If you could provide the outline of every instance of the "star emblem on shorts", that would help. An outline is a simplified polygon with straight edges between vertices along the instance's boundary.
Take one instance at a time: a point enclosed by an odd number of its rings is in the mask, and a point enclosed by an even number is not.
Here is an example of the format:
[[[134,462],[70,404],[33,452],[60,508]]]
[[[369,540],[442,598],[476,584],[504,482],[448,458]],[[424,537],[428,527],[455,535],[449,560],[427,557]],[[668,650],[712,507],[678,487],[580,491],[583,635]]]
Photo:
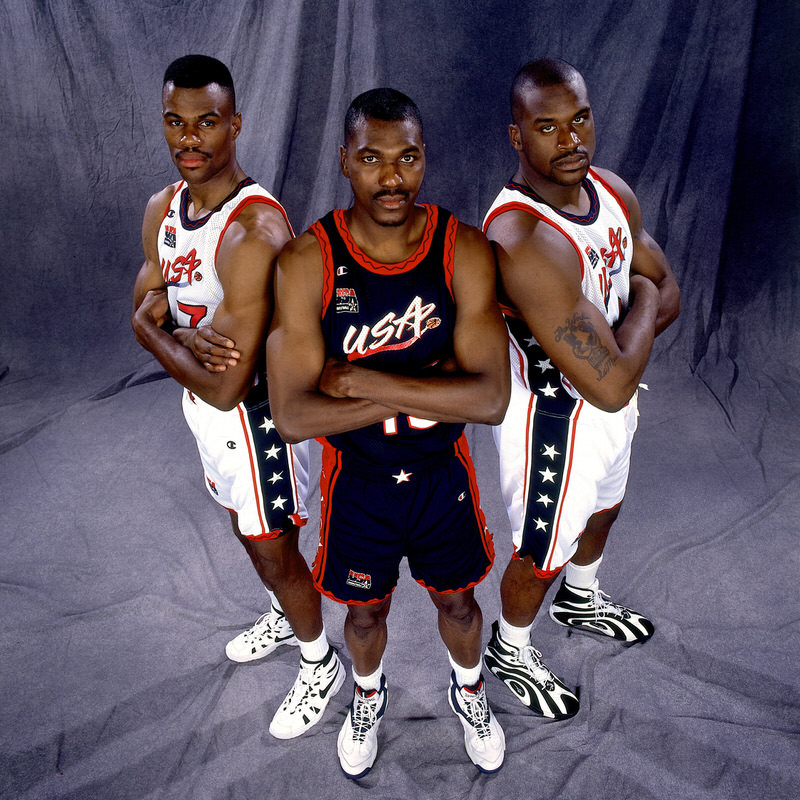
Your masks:
[[[272,476],[268,479],[267,480],[274,485],[274,484],[283,479],[282,475],[282,471],[281,473],[273,472]]]
[[[397,484],[404,482],[409,482],[410,478],[414,473],[406,473],[402,468],[398,474],[391,476],[396,479]]]
[[[545,386],[540,389],[540,391],[545,397],[554,398],[557,392],[557,387],[552,387],[549,381]]]
[[[278,497],[272,501],[272,506],[273,510],[280,508],[282,511],[287,501],[284,497]]]
[[[525,342],[528,347],[532,347],[536,346],[537,342],[533,336],[526,338]]]
[[[546,482],[555,483],[554,478],[556,477],[557,473],[547,468],[539,473],[542,477],[542,482]]]
[[[264,422],[258,427],[263,430],[268,433],[276,428],[272,420],[264,416]]]
[[[553,503],[552,499],[548,495],[539,493],[538,497],[536,502],[543,504],[546,508]]]
[[[549,358],[544,360],[539,360],[536,366],[543,372],[549,369],[553,368]]]
[[[268,459],[277,458],[279,454],[280,450],[277,446],[273,445],[270,449],[263,451]]]
[[[559,451],[557,451],[554,445],[545,445],[542,452],[542,455],[554,460],[556,456],[560,455]]]
[[[546,530],[548,523],[544,520],[538,518],[534,520],[536,526],[536,530]]]

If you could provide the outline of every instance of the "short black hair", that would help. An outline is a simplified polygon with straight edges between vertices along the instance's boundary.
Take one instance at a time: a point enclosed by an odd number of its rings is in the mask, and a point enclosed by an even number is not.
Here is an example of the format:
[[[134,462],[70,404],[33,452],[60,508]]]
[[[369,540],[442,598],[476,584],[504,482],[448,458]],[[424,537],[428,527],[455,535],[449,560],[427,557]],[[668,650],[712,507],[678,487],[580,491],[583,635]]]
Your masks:
[[[164,74],[163,84],[172,83],[177,87],[184,88],[201,88],[213,83],[220,86],[230,94],[234,109],[236,108],[236,101],[233,81],[230,71],[226,65],[214,57],[198,54],[189,54],[181,57],[173,61],[167,68]]]
[[[525,91],[532,87],[541,87],[554,86],[571,83],[577,79],[584,81],[578,69],[568,62],[558,58],[541,58],[525,64],[518,70],[513,81],[510,96],[511,115],[514,122],[518,124],[521,117],[521,112],[524,102],[522,97]]]
[[[375,119],[385,121],[412,121],[418,125],[421,135],[423,128],[421,116],[417,105],[405,94],[397,90],[386,87],[382,87],[366,91],[356,97],[351,103],[346,113],[344,123],[344,144],[346,145],[357,127],[367,119]]]

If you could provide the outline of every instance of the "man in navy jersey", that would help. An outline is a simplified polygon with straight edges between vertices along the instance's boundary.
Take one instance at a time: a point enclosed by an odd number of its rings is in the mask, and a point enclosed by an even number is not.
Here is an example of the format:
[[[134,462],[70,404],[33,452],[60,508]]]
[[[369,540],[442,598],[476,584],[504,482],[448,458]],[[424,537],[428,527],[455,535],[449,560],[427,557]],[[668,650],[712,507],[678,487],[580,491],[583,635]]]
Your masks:
[[[439,207],[415,204],[426,166],[419,109],[408,97],[392,89],[375,89],[356,97],[347,112],[339,164],[353,191],[352,207],[331,212],[283,250],[276,270],[276,308],[267,348],[275,426],[287,442],[323,439],[322,512],[320,543],[312,574],[319,591],[348,606],[344,636],[353,661],[354,697],[337,742],[340,764],[347,775],[358,779],[372,767],[378,751],[377,735],[388,697],[382,662],[387,636],[386,621],[401,559],[406,556],[413,577],[430,592],[452,668],[448,701],[462,723],[467,754],[480,770],[493,773],[502,766],[505,736],[488,706],[480,664],[482,617],[472,591],[492,567],[493,547],[480,507],[474,471],[463,433],[464,422],[497,423],[502,419],[508,399],[509,371],[505,333],[495,295],[495,265],[486,237]]]
[[[578,697],[546,667],[530,642],[531,625],[549,587],[565,565],[564,578],[549,611],[556,623],[632,644],[647,640],[655,629],[646,617],[612,601],[599,588],[596,577],[609,531],[620,511],[628,475],[631,444],[637,423],[636,391],[655,337],[679,315],[679,290],[663,251],[643,228],[640,206],[632,190],[614,173],[590,166],[595,146],[594,123],[585,82],[576,68],[558,59],[540,59],[520,68],[512,86],[510,140],[519,158],[518,170],[488,211],[483,227],[495,246],[502,285],[501,301],[508,326],[512,368],[512,393],[507,415],[494,434],[500,458],[502,488],[510,519],[515,550],[501,582],[502,613],[485,652],[485,664],[530,710],[550,718],[567,718],[578,711]]]
[[[344,669],[324,633],[319,596],[312,583],[309,569],[298,549],[298,527],[306,523],[305,498],[308,466],[306,445],[293,447],[281,441],[272,424],[264,365],[264,339],[272,311],[272,281],[276,255],[293,234],[285,213],[278,201],[246,175],[236,160],[236,142],[242,123],[229,70],[215,58],[191,54],[175,60],[165,71],[162,96],[164,136],[181,179],[151,197],[143,222],[144,262],[135,282],[132,323],[137,339],[184,389],[182,410],[198,445],[209,494],[230,512],[233,528],[267,589],[273,591],[273,608],[252,627],[229,642],[225,652],[235,662],[261,658],[280,644],[299,644],[302,662],[296,682],[270,723],[270,732],[279,739],[298,736],[319,720],[329,700],[344,681]],[[209,354],[235,346],[219,366],[211,363]],[[213,323],[219,334],[205,327]]]

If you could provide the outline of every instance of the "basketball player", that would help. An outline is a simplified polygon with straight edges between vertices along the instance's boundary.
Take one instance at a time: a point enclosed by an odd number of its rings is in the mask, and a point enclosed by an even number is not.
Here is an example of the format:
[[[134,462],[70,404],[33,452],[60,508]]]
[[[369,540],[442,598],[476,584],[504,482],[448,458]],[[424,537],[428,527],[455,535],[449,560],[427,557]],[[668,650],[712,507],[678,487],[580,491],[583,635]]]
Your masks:
[[[301,653],[299,677],[270,723],[270,732],[279,739],[298,736],[319,720],[331,696],[340,688],[345,676],[336,652],[328,643],[323,626],[319,597],[298,547],[298,527],[307,521],[304,499],[307,484],[308,458],[306,445],[287,445],[279,438],[271,418],[263,356],[265,334],[272,310],[272,283],[276,255],[293,234],[281,204],[245,174],[236,159],[236,141],[242,126],[230,73],[222,63],[208,56],[188,55],[173,62],[165,72],[162,97],[164,135],[181,180],[151,197],[142,224],[145,260],[135,283],[132,322],[138,342],[153,354],[172,377],[183,386],[183,411],[198,447],[210,494],[230,512],[234,532],[246,549],[263,583],[278,601],[256,626],[228,643],[226,654],[237,662],[262,657],[282,643],[299,645]],[[197,343],[197,326],[212,322],[225,341],[236,342],[235,356],[222,371],[207,370],[191,349],[208,350],[208,343]]]
[[[646,617],[611,601],[599,588],[596,576],[610,528],[619,514],[628,475],[631,443],[637,422],[636,391],[656,337],[679,313],[679,290],[663,252],[643,228],[639,204],[629,186],[608,170],[589,167],[595,148],[594,124],[585,81],[574,67],[557,59],[545,59],[526,64],[517,74],[512,87],[510,140],[519,157],[518,170],[487,212],[483,228],[496,247],[512,363],[512,395],[506,418],[494,431],[501,464],[501,484],[511,523],[515,551],[501,581],[502,614],[485,652],[485,664],[533,712],[552,718],[569,717],[578,711],[578,698],[544,664],[530,642],[531,625],[547,591],[564,566],[564,578],[549,610],[556,623],[630,643],[646,641],[655,629]]]
[[[348,607],[344,636],[353,661],[354,696],[338,740],[339,761],[346,775],[358,779],[371,769],[378,751],[377,733],[389,699],[382,660],[387,638],[386,621],[402,558],[407,557],[412,576],[427,590],[438,612],[439,631],[451,658],[449,703],[463,725],[466,752],[481,771],[494,772],[503,765],[505,737],[488,705],[481,670],[481,613],[472,591],[492,567],[493,547],[480,506],[473,466],[463,433],[464,421],[496,423],[502,419],[509,392],[507,348],[501,314],[495,300],[495,269],[486,237],[437,206],[415,204],[425,169],[422,124],[417,106],[403,93],[383,88],[360,94],[347,111],[339,164],[354,193],[351,208],[332,211],[284,249],[277,265],[275,315],[267,347],[275,425],[287,442],[323,437],[322,512],[319,549],[311,572],[318,590]]]

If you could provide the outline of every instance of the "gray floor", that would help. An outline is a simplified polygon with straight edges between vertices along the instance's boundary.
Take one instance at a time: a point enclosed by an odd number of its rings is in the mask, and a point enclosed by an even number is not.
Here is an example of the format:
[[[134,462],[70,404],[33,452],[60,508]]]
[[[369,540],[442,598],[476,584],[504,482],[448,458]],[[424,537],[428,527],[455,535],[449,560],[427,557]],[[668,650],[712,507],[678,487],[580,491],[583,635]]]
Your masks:
[[[323,722],[301,739],[280,743],[265,728],[295,675],[298,651],[285,647],[264,662],[235,666],[224,658],[224,642],[261,612],[265,598],[243,551],[203,487],[193,444],[180,416],[177,387],[169,380],[142,382],[103,399],[79,401],[16,448],[0,455],[3,485],[0,654],[4,695],[0,711],[0,796],[32,798],[341,798],[393,798],[659,798],[794,798],[800,795],[796,520],[800,512],[797,475],[772,476],[745,446],[699,380],[662,373],[647,375],[628,497],[600,574],[605,590],[653,616],[658,632],[648,644],[630,648],[564,631],[543,615],[534,628],[534,642],[554,670],[579,689],[583,708],[570,722],[548,723],[533,717],[491,676],[488,681],[491,702],[506,731],[508,746],[505,768],[495,776],[481,776],[466,759],[460,726],[446,703],[448,665],[426,594],[405,573],[394,599],[385,664],[391,703],[381,729],[381,752],[372,773],[355,785],[338,768],[334,744],[350,694],[350,681],[330,705]],[[510,551],[508,527],[497,486],[496,460],[488,429],[475,428],[470,435],[487,518],[495,536],[498,564],[478,591],[487,628],[498,612],[498,583]],[[324,611],[330,638],[341,646],[343,609],[325,601]],[[317,520],[304,533],[304,553],[313,557]],[[136,379],[158,376],[149,366]]]

